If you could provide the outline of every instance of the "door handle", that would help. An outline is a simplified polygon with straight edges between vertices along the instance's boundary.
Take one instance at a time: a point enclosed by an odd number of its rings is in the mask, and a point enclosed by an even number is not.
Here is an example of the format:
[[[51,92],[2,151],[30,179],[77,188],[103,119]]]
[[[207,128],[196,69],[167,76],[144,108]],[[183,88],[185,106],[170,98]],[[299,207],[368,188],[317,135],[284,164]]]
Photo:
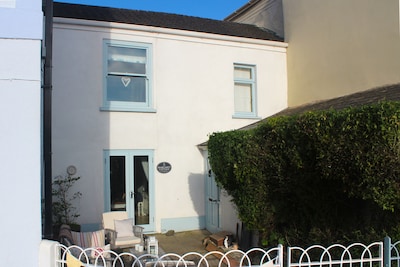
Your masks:
[[[209,197],[209,201],[212,202],[213,202],[217,203],[218,201],[218,200],[210,198]]]
[[[132,190],[130,193],[130,197],[132,200],[134,196],[134,192]]]

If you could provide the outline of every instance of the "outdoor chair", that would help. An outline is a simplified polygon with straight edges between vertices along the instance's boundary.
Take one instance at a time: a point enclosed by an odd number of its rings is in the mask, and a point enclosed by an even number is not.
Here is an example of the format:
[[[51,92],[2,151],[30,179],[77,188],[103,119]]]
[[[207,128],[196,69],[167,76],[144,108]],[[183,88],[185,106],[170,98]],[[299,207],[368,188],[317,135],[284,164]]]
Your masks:
[[[60,228],[59,235],[59,239],[60,243],[68,247],[74,245],[76,245],[84,249],[87,248],[96,248],[105,247],[105,231],[102,229],[97,231],[89,232],[80,232],[72,231],[69,225],[63,224]]]
[[[97,257],[100,253],[105,258],[109,258],[109,254],[108,252],[111,248],[110,244],[105,244],[105,231],[102,229],[97,231],[89,232],[80,232],[72,231],[69,225],[62,224],[60,228],[59,233],[59,242],[67,248],[70,248],[69,251],[74,257],[78,257],[82,249],[83,250],[87,250],[91,259]],[[78,246],[80,249],[73,247],[74,246]]]
[[[111,245],[111,249],[120,248],[126,248],[133,247],[137,244],[143,243],[143,227],[134,225],[132,218],[128,218],[128,215],[126,211],[113,211],[103,213],[102,217],[103,221],[103,228],[105,231],[106,238]]]

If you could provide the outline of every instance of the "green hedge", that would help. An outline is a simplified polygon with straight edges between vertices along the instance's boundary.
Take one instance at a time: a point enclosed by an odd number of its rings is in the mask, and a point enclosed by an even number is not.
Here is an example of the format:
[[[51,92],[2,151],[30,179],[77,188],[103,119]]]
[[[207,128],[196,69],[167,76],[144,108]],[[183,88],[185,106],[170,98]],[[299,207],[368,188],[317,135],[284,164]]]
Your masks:
[[[400,239],[400,102],[380,102],[382,103],[337,111],[333,110],[310,112],[299,115],[275,117],[269,119],[254,129],[245,131],[240,130],[211,134],[208,145],[211,165],[216,176],[217,183],[231,195],[238,210],[239,216],[248,228],[260,230],[262,246],[279,243],[291,245],[330,244],[334,242],[345,243],[359,241],[367,242],[381,239],[387,234]]]

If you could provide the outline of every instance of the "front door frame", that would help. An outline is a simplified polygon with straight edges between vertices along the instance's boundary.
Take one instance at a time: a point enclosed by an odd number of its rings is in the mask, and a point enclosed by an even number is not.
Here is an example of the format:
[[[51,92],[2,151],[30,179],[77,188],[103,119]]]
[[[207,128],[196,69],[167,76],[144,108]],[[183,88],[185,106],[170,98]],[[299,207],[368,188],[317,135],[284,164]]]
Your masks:
[[[155,232],[155,219],[154,221],[155,213],[155,202],[154,179],[154,150],[132,149],[105,149],[103,153],[104,155],[104,211],[111,211],[110,197],[111,199],[110,186],[110,156],[125,156],[127,163],[132,160],[134,156],[148,156],[149,164],[149,175],[148,179],[149,187],[149,224],[141,225],[144,229],[145,232]],[[136,210],[133,199],[126,202],[126,209],[130,218],[135,218],[134,210]],[[129,192],[133,191],[133,180],[128,178],[126,183],[126,187],[127,197],[129,194]],[[133,167],[128,165],[126,176],[133,177]]]
[[[205,167],[205,195],[206,225],[206,229],[212,233],[215,233],[221,231],[221,210],[220,199],[221,189],[217,186],[214,173],[212,171],[208,158],[208,151],[204,151]]]

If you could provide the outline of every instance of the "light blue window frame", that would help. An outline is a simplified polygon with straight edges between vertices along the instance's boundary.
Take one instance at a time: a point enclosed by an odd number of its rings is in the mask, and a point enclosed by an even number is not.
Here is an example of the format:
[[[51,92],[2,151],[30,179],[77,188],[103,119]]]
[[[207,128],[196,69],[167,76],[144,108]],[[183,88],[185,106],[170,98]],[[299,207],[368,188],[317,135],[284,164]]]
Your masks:
[[[236,106],[234,103],[234,113],[233,117],[236,118],[258,118],[257,115],[257,99],[256,76],[256,66],[247,64],[234,63],[234,86],[239,85],[246,85],[251,87],[251,110],[249,111],[242,111],[236,110]],[[240,68],[245,69],[250,71],[250,78],[236,77],[235,72],[236,68]],[[234,93],[234,97],[237,97],[235,91]]]
[[[104,211],[106,212],[111,211],[110,201],[111,197],[110,186],[110,156],[124,156],[126,159],[126,195],[129,196],[129,192],[134,189],[134,167],[132,164],[132,160],[134,156],[147,156],[149,160],[149,187],[148,192],[150,197],[149,210],[149,224],[145,224],[141,225],[144,229],[145,232],[155,232],[155,209],[156,211],[155,203],[154,164],[154,150],[148,149],[103,149],[104,161]],[[135,207],[133,203],[129,201],[127,201],[126,209],[130,218],[133,218],[135,214],[134,213]]]
[[[152,45],[147,43],[130,42],[105,39],[103,42],[103,102],[100,110],[105,111],[120,111],[143,112],[156,112],[153,106],[152,69]],[[145,55],[145,65],[143,73],[139,73],[134,71],[126,72],[114,72],[109,70],[108,63],[109,56],[111,52],[111,49],[119,49],[124,50],[125,47],[127,52],[129,49],[143,52]],[[122,79],[131,79],[144,80],[145,86],[145,92],[143,97],[143,101],[126,101],[110,100],[109,95],[109,89],[111,92],[111,88],[108,88],[108,78],[118,78],[121,77],[121,82],[123,83]]]

